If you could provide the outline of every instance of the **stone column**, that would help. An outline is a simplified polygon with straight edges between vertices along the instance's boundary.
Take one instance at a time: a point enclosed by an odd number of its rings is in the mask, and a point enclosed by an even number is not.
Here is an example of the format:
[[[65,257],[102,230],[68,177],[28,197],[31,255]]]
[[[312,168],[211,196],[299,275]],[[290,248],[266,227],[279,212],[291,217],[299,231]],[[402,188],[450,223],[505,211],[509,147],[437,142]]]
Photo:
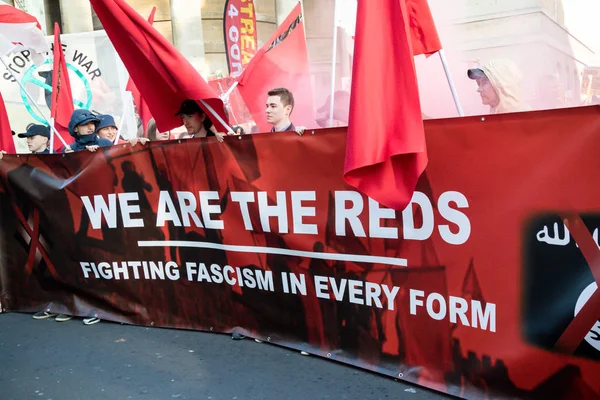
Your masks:
[[[303,0],[304,17],[309,61],[313,83],[313,93],[315,100],[315,106],[319,107],[323,106],[330,92],[331,82],[332,55],[334,16],[334,8],[335,0]],[[336,88],[339,81],[339,74],[337,74],[336,81]],[[338,66],[340,58],[337,58]]]
[[[22,0],[21,3],[23,5],[26,12],[36,17],[40,24],[44,33],[48,32],[46,24],[46,16],[44,4],[44,0]]]
[[[202,2],[198,0],[171,0],[171,13],[172,33],[173,43],[190,62],[204,77],[208,74],[205,58],[205,52],[202,15]]]
[[[93,25],[91,5],[89,1],[73,0],[60,0],[60,6],[62,25],[61,33],[72,33],[89,32],[93,31]]]

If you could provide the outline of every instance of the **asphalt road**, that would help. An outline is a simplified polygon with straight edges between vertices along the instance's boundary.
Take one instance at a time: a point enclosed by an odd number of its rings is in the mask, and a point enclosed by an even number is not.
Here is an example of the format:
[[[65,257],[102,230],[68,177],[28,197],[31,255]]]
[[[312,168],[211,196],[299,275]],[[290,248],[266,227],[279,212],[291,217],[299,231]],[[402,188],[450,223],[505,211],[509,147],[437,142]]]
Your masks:
[[[166,329],[137,327],[104,322],[86,327],[80,318],[58,324],[53,319],[37,321],[28,314],[0,314],[0,400],[126,400],[131,399],[164,400],[181,399],[238,400],[373,399],[437,400],[451,398],[434,392],[313,356],[306,357],[292,350],[251,340],[233,341],[228,335]]]

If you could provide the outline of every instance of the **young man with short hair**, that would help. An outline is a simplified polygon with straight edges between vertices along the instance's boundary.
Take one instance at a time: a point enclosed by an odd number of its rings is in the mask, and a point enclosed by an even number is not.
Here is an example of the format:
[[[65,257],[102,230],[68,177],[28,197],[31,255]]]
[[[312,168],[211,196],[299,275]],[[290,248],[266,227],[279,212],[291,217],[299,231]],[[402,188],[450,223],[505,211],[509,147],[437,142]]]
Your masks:
[[[294,108],[294,98],[292,93],[286,88],[276,88],[269,91],[266,106],[266,112],[267,122],[273,126],[271,132],[295,131],[298,135],[302,135],[305,129],[304,127],[295,127],[291,120],[291,114]]]

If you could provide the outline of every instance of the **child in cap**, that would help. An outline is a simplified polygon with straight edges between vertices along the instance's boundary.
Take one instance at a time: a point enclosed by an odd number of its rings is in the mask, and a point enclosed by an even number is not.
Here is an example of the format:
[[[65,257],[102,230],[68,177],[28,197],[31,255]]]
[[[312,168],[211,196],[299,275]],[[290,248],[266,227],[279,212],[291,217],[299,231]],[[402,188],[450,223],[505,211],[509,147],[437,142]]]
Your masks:
[[[28,147],[32,154],[49,154],[50,128],[44,125],[30,124],[25,133],[18,134],[18,138],[26,138],[27,140]]]
[[[106,147],[114,145],[111,141],[99,137],[96,133],[96,128],[100,123],[100,119],[90,111],[83,109],[78,109],[73,112],[68,128],[71,135],[75,138],[75,142],[67,147],[63,152],[68,152],[86,150],[94,152],[100,147]]]
[[[96,128],[96,133],[98,136],[100,138],[108,140],[114,144],[118,134],[118,129],[115,121],[112,115],[99,115],[98,118],[100,121]],[[146,138],[135,138],[128,141],[134,147],[138,142],[144,145],[150,140]],[[119,139],[117,144],[127,143],[125,140]]]
[[[113,144],[118,133],[118,129],[115,121],[112,115],[99,115],[98,118],[100,122],[99,123],[96,128],[96,133],[98,136],[100,138],[108,140]]]

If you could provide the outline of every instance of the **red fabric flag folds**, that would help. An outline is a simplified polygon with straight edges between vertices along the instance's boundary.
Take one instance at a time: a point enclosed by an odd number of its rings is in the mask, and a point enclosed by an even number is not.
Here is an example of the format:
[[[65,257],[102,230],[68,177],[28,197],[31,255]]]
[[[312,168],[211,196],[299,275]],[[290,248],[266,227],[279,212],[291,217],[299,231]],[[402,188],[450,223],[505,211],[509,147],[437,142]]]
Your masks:
[[[442,47],[429,6],[427,0],[404,0],[406,4],[408,23],[410,30],[411,40],[413,48],[413,53],[415,56],[421,54],[430,55],[442,49]]]
[[[10,154],[16,154],[16,149],[12,135],[10,124],[6,110],[4,101],[0,92],[0,150],[5,151]]]
[[[358,6],[348,133],[344,173],[344,178],[347,183],[385,206],[401,211],[409,204],[418,180],[427,165],[426,147],[415,68],[411,46],[411,39],[405,0],[382,0],[378,1],[358,0]]]
[[[123,0],[90,0],[93,7],[106,32],[156,121],[159,131],[167,131],[182,125],[180,118],[175,115],[184,100],[189,99],[196,99],[221,133],[226,130],[199,100],[203,100],[211,107],[226,121],[223,103],[200,75],[183,55],[146,20]]]
[[[133,100],[139,116],[142,121],[143,131],[145,137],[147,134],[147,130],[148,124],[152,116],[149,108],[147,104],[141,95],[137,87],[133,81],[130,76],[126,88],[126,90],[132,93]],[[148,23],[152,25],[154,21],[155,11],[156,13],[156,7],[153,7],[148,19]]]
[[[74,104],[70,82],[68,71],[60,37],[60,29],[58,23],[55,23],[54,30],[53,59],[52,82],[51,116],[54,120],[54,126],[61,136],[68,144],[73,143],[74,139],[68,132],[68,125],[72,114],[74,110]],[[62,148],[62,142],[57,138],[54,139],[54,150],[58,150]]]

